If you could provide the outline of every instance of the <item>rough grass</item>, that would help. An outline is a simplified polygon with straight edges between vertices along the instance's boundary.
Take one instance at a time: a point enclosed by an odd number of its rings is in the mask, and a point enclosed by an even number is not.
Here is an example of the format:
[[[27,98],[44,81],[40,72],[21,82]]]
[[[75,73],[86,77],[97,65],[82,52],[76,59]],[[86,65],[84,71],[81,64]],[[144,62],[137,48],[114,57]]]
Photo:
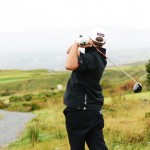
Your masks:
[[[31,70],[27,71],[15,70],[0,70],[0,93],[1,95],[0,100],[4,101],[10,100],[10,106],[9,104],[6,109],[18,111],[33,111],[38,116],[33,121],[29,123],[21,139],[15,143],[11,144],[7,150],[70,150],[67,135],[65,128],[65,122],[63,114],[63,110],[65,106],[63,104],[63,93],[57,92],[56,88],[57,84],[63,84],[64,90],[68,79],[70,75],[70,72],[56,72],[45,70]],[[119,87],[124,86],[129,82],[130,84],[129,78],[125,76],[122,72],[115,67],[110,67],[112,68],[107,68],[103,76],[102,84],[103,90],[105,97],[108,96],[105,100],[105,104],[103,108],[103,112],[105,120],[104,136],[109,150],[150,150],[150,145],[147,144],[150,140],[150,92],[137,94],[126,94],[133,91],[131,86],[128,91],[122,91]],[[146,79],[146,73],[144,63],[143,65],[133,66],[124,66],[123,68],[132,76],[143,84]],[[30,100],[25,98],[26,96],[32,94],[32,99]],[[144,91],[146,91],[146,87],[143,85]],[[9,99],[13,96],[17,96],[18,100],[16,97]],[[52,91],[51,88],[55,88]]]
[[[105,99],[105,104],[103,108],[103,112],[105,120],[104,136],[109,150],[149,150],[150,146],[148,143],[150,140],[150,116],[145,115],[150,112],[150,93],[148,92],[144,93],[124,96],[125,95],[120,95],[116,97],[110,97]],[[42,109],[34,112],[37,116],[28,126],[21,140],[11,145],[8,149],[13,150],[53,150],[69,150],[69,145],[67,135],[65,128],[65,122],[63,114],[63,109],[66,107],[62,103],[62,98],[54,99],[48,102],[47,108]],[[33,142],[30,137],[31,133],[30,129],[31,127],[39,131],[38,140],[35,142],[33,147]],[[142,96],[145,99],[141,99]],[[88,148],[85,149],[88,150]]]

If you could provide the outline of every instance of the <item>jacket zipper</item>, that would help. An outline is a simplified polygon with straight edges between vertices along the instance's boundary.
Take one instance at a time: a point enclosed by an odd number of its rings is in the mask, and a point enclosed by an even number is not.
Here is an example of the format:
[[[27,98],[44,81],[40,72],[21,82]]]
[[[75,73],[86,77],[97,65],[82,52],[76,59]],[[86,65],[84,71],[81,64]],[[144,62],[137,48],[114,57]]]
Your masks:
[[[87,103],[87,94],[85,94],[85,106]]]

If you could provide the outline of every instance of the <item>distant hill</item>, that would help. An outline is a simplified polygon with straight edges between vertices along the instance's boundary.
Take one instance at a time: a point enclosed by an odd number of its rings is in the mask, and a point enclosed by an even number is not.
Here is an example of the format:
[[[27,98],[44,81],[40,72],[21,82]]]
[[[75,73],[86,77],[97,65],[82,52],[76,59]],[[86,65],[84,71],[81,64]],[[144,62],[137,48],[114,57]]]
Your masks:
[[[145,67],[145,61],[143,62],[138,62],[124,65],[120,65],[120,67],[124,70],[130,75],[138,81],[138,79],[140,83],[140,81],[143,82],[146,80],[146,73],[147,75]],[[109,66],[107,67],[106,68],[105,72],[103,76],[104,79],[111,78],[113,82],[118,82],[119,84],[120,80],[122,82],[127,82],[127,80],[132,80],[119,69],[115,66]]]
[[[144,65],[148,62],[146,61],[139,61],[141,62],[137,62],[126,64],[121,65],[123,66],[133,66]]]
[[[147,62],[148,64],[148,61],[147,61],[138,61],[136,62],[124,64],[120,64],[119,66],[137,66],[141,65],[145,66]],[[111,64],[106,67],[110,67],[110,68],[115,66],[112,64]],[[116,64],[118,65],[117,62]]]

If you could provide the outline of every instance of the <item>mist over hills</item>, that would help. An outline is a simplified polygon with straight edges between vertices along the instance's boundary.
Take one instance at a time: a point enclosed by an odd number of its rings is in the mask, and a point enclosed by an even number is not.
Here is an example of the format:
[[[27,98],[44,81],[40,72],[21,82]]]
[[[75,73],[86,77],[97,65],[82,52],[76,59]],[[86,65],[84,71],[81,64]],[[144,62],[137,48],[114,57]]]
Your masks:
[[[78,28],[67,28],[48,30],[23,31],[9,32],[0,32],[0,69],[37,69],[41,68],[57,70],[64,70],[64,66],[66,58],[66,50],[78,35],[82,34],[86,34],[90,31],[91,27],[82,27]],[[141,61],[147,61],[150,57],[150,29],[138,29],[125,27],[109,26],[105,26],[104,28],[106,32],[107,37],[107,42],[106,46],[107,50],[107,56],[114,60],[118,64],[126,64]],[[107,64],[110,65],[110,63]]]

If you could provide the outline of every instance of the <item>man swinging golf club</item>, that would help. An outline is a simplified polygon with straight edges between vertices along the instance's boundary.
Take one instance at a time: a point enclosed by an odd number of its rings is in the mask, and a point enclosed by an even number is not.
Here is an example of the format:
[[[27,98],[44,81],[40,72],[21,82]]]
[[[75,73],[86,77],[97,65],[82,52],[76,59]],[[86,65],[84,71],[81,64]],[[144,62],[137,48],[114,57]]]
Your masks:
[[[75,40],[74,44],[69,48],[67,52],[68,54],[66,64],[66,69],[73,71],[68,82],[64,96],[64,103],[67,107],[65,108],[64,113],[66,120],[66,127],[70,144],[71,150],[85,150],[85,142],[86,142],[90,150],[107,150],[104,139],[103,134],[104,121],[102,113],[102,108],[104,100],[101,87],[100,82],[102,75],[107,63],[106,58],[97,51],[99,50],[105,54],[107,50],[102,46],[106,43],[105,38],[105,34],[102,28],[97,28],[92,31],[89,37],[81,36]],[[79,47],[85,48],[85,54],[78,51]]]

